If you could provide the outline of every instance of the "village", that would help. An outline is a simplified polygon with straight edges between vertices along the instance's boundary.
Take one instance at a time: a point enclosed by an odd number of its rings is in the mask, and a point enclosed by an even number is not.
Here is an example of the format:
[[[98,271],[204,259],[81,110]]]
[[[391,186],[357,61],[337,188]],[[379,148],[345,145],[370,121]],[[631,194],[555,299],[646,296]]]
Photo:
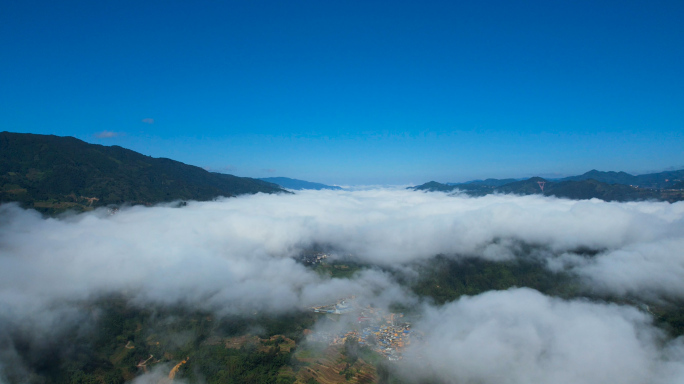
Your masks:
[[[309,334],[307,340],[311,342],[325,343],[329,345],[343,345],[348,338],[357,339],[360,346],[366,346],[372,350],[384,356],[391,361],[400,360],[406,347],[410,345],[412,332],[410,323],[404,320],[404,314],[388,313],[380,309],[371,307],[360,308],[355,305],[354,297],[339,300],[335,305],[317,306],[310,308],[317,313],[324,313],[336,321],[335,315],[356,314],[356,320],[352,329],[335,332],[318,331]]]

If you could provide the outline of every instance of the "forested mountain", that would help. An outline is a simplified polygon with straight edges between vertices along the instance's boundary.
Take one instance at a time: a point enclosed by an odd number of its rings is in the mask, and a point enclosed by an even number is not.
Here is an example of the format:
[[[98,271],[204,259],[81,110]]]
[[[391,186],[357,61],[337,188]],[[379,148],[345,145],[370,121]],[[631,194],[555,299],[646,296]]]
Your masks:
[[[0,202],[16,201],[27,207],[49,213],[53,213],[69,209],[82,210],[97,206],[126,203],[147,204],[177,200],[208,200],[218,197],[262,192],[267,193],[286,192],[276,185],[260,180],[210,172],[198,167],[165,158],[154,158],[117,146],[104,146],[87,143],[72,137],[0,132]]]
[[[568,177],[560,180],[563,181],[578,181],[591,179],[605,183],[612,184],[621,184],[637,186],[641,188],[664,189],[674,188],[677,183],[681,183],[684,179],[684,170],[670,171],[656,173],[637,175],[633,175],[623,172],[605,172],[592,170],[581,175]]]
[[[499,186],[495,186],[470,183],[449,185],[432,181],[412,188],[416,190],[449,192],[458,190],[472,196],[481,196],[492,193],[503,193],[523,195],[538,194],[573,199],[587,199],[596,198],[607,201],[619,201],[658,200],[674,202],[684,200],[684,189],[681,189],[682,183],[672,183],[672,187],[667,189],[641,188],[636,186],[614,183],[608,183],[591,179],[575,180],[549,181],[539,177],[534,177],[526,180],[516,181]],[[656,176],[652,180],[659,180]]]
[[[301,180],[284,177],[272,177],[268,178],[260,178],[260,180],[275,184],[281,187],[290,189],[295,190],[320,190],[324,189],[337,190],[342,190],[343,188],[336,186],[331,186],[320,183],[318,183]]]
[[[563,181],[578,181],[591,179],[602,182],[610,184],[623,184],[628,185],[636,183],[636,176],[621,171],[617,172],[612,171],[606,172],[596,170],[592,170],[580,175],[567,177],[560,180]]]
[[[559,179],[555,179],[547,180],[552,182],[575,181],[593,180],[608,184],[622,184],[641,188],[660,189],[682,189],[681,185],[684,180],[684,170],[670,171],[638,175],[632,175],[628,173],[620,171],[621,172],[591,170],[581,175],[571,176]],[[519,181],[526,181],[523,179],[515,179],[511,178],[503,179],[474,180],[460,183],[449,182],[444,185],[451,186],[457,186],[461,190],[475,190],[479,187],[499,187]]]

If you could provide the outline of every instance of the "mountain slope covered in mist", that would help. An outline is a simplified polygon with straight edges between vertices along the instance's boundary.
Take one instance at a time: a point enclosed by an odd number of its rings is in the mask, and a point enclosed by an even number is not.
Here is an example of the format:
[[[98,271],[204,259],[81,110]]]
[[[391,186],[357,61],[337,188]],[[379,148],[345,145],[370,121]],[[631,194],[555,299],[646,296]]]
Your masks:
[[[177,200],[208,200],[221,196],[233,196],[243,194],[284,192],[276,185],[260,180],[210,172],[198,167],[165,158],[154,158],[117,146],[106,146],[90,144],[72,137],[0,132],[0,202],[19,201],[23,206],[50,213],[71,209],[83,210],[93,206],[128,203],[147,204]]]

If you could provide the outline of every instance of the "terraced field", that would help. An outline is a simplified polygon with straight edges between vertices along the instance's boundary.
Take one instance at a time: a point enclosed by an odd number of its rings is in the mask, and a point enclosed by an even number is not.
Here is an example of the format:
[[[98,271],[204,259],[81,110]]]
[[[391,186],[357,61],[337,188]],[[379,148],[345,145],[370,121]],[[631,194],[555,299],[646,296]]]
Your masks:
[[[331,346],[321,351],[314,351],[307,349],[298,350],[294,355],[300,362],[304,363],[304,367],[296,373],[297,383],[313,383],[312,379],[321,384],[348,383],[374,383],[377,375],[374,365],[360,358],[352,364],[349,364],[343,353],[343,346],[339,345],[335,346]]]

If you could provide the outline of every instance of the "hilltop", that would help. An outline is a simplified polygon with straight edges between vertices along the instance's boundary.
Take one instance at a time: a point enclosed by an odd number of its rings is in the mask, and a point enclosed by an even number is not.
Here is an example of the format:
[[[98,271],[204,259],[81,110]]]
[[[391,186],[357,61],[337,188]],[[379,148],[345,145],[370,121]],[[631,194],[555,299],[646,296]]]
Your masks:
[[[634,176],[624,172],[602,172],[593,170],[582,175],[569,177],[557,180],[549,180],[537,177],[522,180],[508,179],[497,179],[477,180],[464,183],[448,183],[444,184],[433,181],[411,188],[415,190],[450,192],[459,191],[472,196],[481,196],[493,193],[516,194],[521,195],[540,194],[571,199],[589,199],[596,198],[606,201],[621,201],[656,200],[673,202],[684,200],[684,170]]]
[[[684,179],[684,170],[670,171],[638,175],[634,175],[624,172],[605,172],[592,170],[581,175],[568,177],[562,179],[559,181],[579,181],[592,179],[598,181],[609,184],[619,184],[636,186],[640,188],[661,189],[671,189],[676,188],[677,183],[681,184]]]
[[[33,208],[46,213],[56,213],[69,209],[81,211],[111,204],[152,204],[177,200],[209,200],[222,196],[228,197],[243,194],[286,192],[277,185],[260,180],[224,174],[209,172],[199,167],[166,158],[154,158],[122,147],[91,144],[72,137],[4,132],[0,132],[0,202],[18,202],[24,207]]]

